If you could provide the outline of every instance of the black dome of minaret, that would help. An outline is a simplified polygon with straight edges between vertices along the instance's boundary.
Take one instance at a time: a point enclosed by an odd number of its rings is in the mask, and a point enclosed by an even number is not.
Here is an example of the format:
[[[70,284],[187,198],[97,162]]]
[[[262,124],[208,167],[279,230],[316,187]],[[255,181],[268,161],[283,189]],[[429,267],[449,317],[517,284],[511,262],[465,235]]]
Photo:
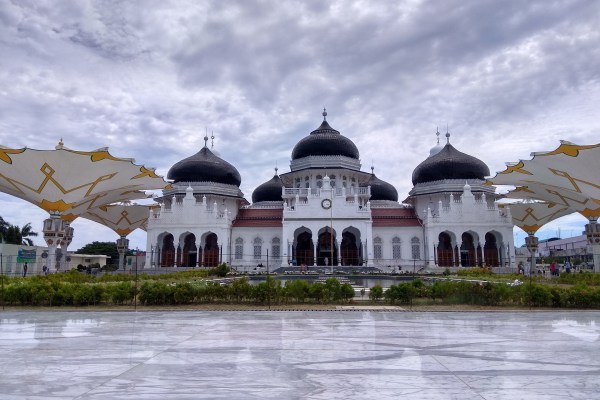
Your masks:
[[[484,180],[486,176],[490,175],[489,169],[485,163],[477,158],[461,152],[455,149],[449,142],[450,133],[446,133],[447,143],[438,153],[431,156],[418,165],[413,172],[412,178],[413,186],[419,183],[423,183],[451,179],[477,179]]]
[[[282,201],[282,189],[284,185],[281,179],[277,173],[277,167],[275,170],[275,174],[272,179],[260,185],[253,191],[252,196],[252,202],[255,203],[265,201]]]
[[[174,164],[168,172],[167,179],[172,179],[174,183],[183,182],[212,182],[233,185],[239,187],[241,183],[241,176],[235,167],[212,153],[206,144],[208,137],[204,136],[205,146],[197,153]]]
[[[292,160],[310,156],[344,156],[355,159],[359,159],[359,152],[356,146],[351,140],[340,134],[340,132],[332,128],[326,120],[327,113],[325,108],[322,114],[324,119],[321,125],[315,130],[296,144],[292,152]]]
[[[370,200],[387,200],[397,202],[398,200],[398,195],[397,191],[394,186],[389,183],[377,178],[373,171],[374,168],[372,166],[372,173],[367,185],[371,187],[371,195]]]

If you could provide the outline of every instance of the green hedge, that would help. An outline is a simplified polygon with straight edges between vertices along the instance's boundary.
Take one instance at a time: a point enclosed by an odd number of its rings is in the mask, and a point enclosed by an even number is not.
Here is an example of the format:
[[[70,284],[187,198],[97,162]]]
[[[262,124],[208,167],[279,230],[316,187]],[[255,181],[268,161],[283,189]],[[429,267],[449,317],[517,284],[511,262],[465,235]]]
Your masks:
[[[226,285],[217,282],[200,279],[194,274],[189,274],[192,279],[183,280],[148,279],[140,281],[137,293],[135,282],[125,279],[126,275],[115,275],[116,279],[111,281],[99,280],[84,274],[70,272],[63,274],[55,274],[48,276],[34,276],[30,278],[9,278],[4,285],[4,303],[10,305],[37,306],[84,306],[101,304],[116,305],[132,304],[136,298],[141,305],[175,305],[208,303],[255,304],[300,304],[304,303],[321,304],[347,303],[353,300],[355,293],[351,285],[330,277],[324,282],[311,283],[304,280],[287,280],[285,285],[269,276],[262,282],[252,286],[244,276]],[[390,304],[413,304],[416,299],[437,304],[461,304],[495,306],[582,308],[600,309],[600,287],[585,282],[594,280],[583,276],[578,283],[568,288],[548,285],[534,280],[517,286],[513,286],[503,283],[450,280],[437,280],[433,282],[424,282],[418,279],[393,285],[387,290],[378,285],[371,288],[369,297],[374,303],[383,299]],[[65,278],[61,281],[58,276]]]

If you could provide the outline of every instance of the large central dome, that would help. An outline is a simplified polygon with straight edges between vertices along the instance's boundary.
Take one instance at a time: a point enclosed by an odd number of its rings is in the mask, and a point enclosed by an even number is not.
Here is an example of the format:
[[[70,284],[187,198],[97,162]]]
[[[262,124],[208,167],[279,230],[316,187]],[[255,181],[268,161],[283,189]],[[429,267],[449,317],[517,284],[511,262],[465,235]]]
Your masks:
[[[214,154],[205,146],[196,154],[182,160],[172,166],[167,175],[167,179],[172,179],[174,183],[183,182],[213,182],[232,185],[239,187],[241,183],[241,176],[235,167]]]
[[[356,146],[351,140],[340,134],[340,132],[332,128],[325,119],[319,127],[297,143],[292,152],[292,160],[298,159],[311,156],[343,156],[358,160],[359,158],[359,152]],[[325,118],[327,114],[325,110],[322,114]]]

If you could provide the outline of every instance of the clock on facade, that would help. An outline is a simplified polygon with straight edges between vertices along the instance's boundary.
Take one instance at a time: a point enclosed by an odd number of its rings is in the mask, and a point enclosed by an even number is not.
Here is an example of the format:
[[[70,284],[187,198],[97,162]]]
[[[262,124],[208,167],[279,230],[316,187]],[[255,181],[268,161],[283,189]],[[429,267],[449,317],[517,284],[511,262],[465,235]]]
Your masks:
[[[322,208],[326,209],[330,209],[332,205],[332,203],[330,199],[323,199],[321,203]]]

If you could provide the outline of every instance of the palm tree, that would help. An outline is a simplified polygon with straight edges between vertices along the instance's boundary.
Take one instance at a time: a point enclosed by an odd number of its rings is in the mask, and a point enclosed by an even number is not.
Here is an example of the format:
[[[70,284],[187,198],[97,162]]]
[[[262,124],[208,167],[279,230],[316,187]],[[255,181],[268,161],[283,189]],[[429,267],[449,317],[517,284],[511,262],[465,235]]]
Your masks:
[[[1,243],[4,239],[6,235],[7,230],[10,224],[7,222],[0,216],[0,241]]]
[[[37,237],[38,233],[34,231],[33,230],[31,224],[32,223],[26,223],[21,229],[22,244],[25,245],[33,246],[34,244],[31,238],[29,237]]]
[[[32,230],[31,223],[28,223],[21,228],[16,225],[7,224],[8,226],[4,235],[4,241],[8,244],[25,245],[34,246],[33,241],[28,237],[34,236],[38,236],[38,233]]]

